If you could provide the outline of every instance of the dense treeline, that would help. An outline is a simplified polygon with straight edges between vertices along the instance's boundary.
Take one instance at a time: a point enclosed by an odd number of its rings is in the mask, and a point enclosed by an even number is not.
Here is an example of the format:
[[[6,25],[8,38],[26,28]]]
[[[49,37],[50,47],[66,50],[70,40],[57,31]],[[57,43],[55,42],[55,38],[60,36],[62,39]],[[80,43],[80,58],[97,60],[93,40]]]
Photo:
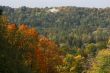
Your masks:
[[[102,36],[109,35],[110,23],[110,8],[100,9],[102,8],[85,8],[69,7],[65,7],[47,8],[30,8],[26,7],[16,8],[5,7],[1,7],[3,10],[3,15],[4,15],[8,16],[9,20],[9,22],[15,23],[19,25],[19,24],[24,23],[30,26],[31,27],[36,27],[40,33],[46,36],[60,44],[63,43],[65,43],[67,45],[69,44],[68,48],[69,47],[77,47],[82,48],[86,42],[92,43],[96,43],[96,41],[103,39],[104,41],[109,38],[107,37],[108,36],[104,37]],[[57,12],[54,12],[56,8]],[[51,11],[53,8],[53,12]],[[97,33],[94,32],[96,31]],[[95,38],[98,37],[100,38]],[[102,32],[104,33],[101,33]]]
[[[109,51],[110,45],[110,15],[109,17],[110,12],[110,8],[101,9],[93,8],[87,8],[67,7],[46,8],[29,8],[25,7],[17,8],[4,7],[0,7],[2,10],[3,8],[3,14],[0,18],[0,72],[3,73],[110,73],[110,49]]]

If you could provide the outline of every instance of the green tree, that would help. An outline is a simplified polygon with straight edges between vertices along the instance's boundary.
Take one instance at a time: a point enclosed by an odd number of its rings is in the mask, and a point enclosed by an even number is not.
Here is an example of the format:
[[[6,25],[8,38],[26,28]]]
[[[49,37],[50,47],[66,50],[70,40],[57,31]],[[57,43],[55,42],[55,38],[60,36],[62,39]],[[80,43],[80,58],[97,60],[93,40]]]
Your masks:
[[[105,49],[100,51],[99,51],[96,57],[92,63],[92,66],[90,70],[89,69],[87,73],[110,73],[110,50],[109,49]]]

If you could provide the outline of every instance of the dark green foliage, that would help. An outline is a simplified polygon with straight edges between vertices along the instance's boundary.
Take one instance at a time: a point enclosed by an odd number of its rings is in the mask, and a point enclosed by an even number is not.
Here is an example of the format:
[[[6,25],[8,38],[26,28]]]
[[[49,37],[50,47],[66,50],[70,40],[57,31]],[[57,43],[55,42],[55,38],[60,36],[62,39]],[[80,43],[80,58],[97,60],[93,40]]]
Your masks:
[[[0,8],[0,15],[2,15],[2,10]]]

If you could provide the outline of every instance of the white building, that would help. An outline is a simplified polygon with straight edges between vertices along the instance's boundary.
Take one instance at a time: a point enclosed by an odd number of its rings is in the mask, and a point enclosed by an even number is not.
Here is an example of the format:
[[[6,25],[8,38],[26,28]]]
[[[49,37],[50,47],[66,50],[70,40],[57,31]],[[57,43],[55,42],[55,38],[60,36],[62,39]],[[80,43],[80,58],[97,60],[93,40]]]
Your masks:
[[[51,8],[53,9],[49,9],[48,11],[54,13],[60,12],[59,11],[59,9],[55,8]]]

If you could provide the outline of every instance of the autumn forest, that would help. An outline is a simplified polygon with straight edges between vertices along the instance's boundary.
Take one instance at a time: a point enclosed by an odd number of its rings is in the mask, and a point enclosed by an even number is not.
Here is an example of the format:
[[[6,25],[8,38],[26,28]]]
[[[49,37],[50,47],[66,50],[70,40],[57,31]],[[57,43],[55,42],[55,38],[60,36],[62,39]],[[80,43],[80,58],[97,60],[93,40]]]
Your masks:
[[[6,6],[0,6],[0,73],[110,73],[110,8],[90,8],[66,6],[64,7],[57,7],[33,8],[25,7],[25,6],[18,8],[13,8]]]

